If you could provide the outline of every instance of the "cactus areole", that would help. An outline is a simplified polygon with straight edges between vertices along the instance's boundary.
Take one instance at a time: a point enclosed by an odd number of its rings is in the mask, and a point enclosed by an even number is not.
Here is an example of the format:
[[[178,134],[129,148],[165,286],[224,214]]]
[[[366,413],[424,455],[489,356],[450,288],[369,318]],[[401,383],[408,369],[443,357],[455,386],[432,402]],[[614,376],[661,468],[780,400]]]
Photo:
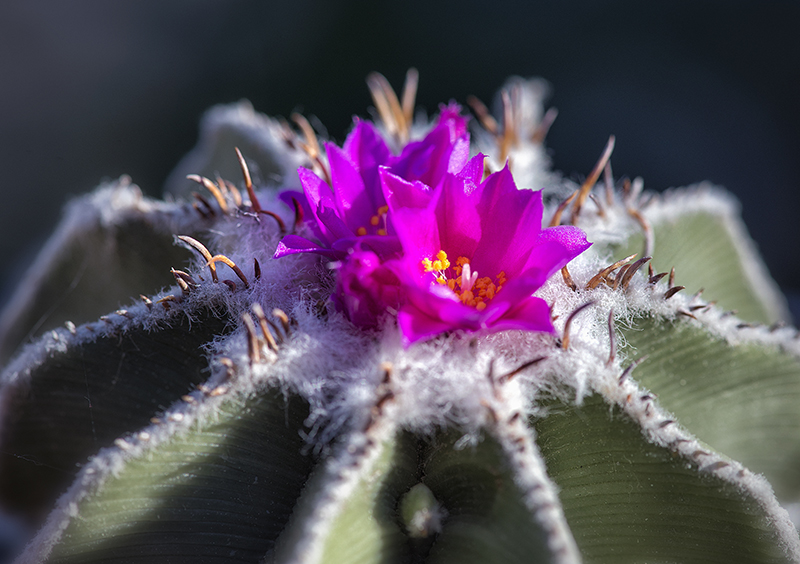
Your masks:
[[[658,194],[645,191],[642,179],[615,179],[610,164],[613,136],[582,185],[550,170],[543,142],[556,113],[544,110],[545,82],[512,78],[500,91],[497,117],[474,98],[469,111],[452,101],[431,119],[415,111],[416,72],[411,70],[400,98],[378,73],[367,78],[377,114],[374,123],[358,117],[342,145],[320,141],[306,118],[293,114],[294,125],[258,114],[246,103],[212,108],[202,120],[200,142],[169,177],[165,201],[149,200],[125,177],[73,202],[0,317],[0,358],[6,365],[0,383],[0,499],[6,521],[29,532],[13,548],[18,563],[148,562],[393,563],[800,562],[800,344],[783,302],[739,220],[738,204],[721,189],[705,184]]]

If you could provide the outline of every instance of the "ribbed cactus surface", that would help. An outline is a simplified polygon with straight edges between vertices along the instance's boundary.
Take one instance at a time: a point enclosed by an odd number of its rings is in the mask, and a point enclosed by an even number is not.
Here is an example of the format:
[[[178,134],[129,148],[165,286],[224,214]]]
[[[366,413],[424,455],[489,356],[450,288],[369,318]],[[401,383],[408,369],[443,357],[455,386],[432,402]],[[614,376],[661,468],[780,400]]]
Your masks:
[[[659,194],[644,191],[642,179],[615,179],[609,165],[613,138],[581,186],[549,170],[542,140],[555,114],[543,111],[544,83],[513,79],[501,90],[496,117],[476,101],[470,132],[451,133],[445,183],[457,177],[453,154],[483,166],[472,171],[487,186],[513,178],[523,201],[542,188],[544,225],[523,225],[525,231],[584,236],[593,244],[538,288],[489,319],[426,309],[417,287],[393,304],[374,310],[397,285],[379,285],[374,272],[348,271],[355,256],[383,257],[365,229],[346,250],[332,238],[324,206],[307,205],[310,182],[336,193],[341,158],[360,150],[359,175],[405,186],[389,176],[449,118],[460,124],[462,108],[446,105],[434,121],[414,112],[415,73],[399,100],[379,74],[370,77],[380,134],[396,164],[364,172],[374,146],[322,145],[306,119],[294,115],[295,127],[258,114],[245,104],[213,108],[203,120],[199,146],[175,169],[165,201],[147,199],[125,177],[73,202],[0,318],[0,356],[5,364],[0,392],[0,497],[6,514],[21,518],[32,533],[18,563],[148,562],[401,563],[800,562],[797,521],[800,482],[800,344],[783,302],[739,221],[737,203],[719,188],[704,184]],[[454,302],[490,312],[512,285],[499,275],[488,283],[467,272],[453,284],[443,259],[411,265],[457,293]],[[389,206],[376,212],[376,238],[395,226],[404,242],[425,224],[402,227],[403,210],[387,191]],[[541,303],[549,309],[541,331],[527,328]],[[479,236],[504,241],[502,217]],[[421,198],[430,198],[427,169],[415,173]],[[474,213],[466,207],[446,211],[452,225]],[[294,252],[306,240],[314,252]]]

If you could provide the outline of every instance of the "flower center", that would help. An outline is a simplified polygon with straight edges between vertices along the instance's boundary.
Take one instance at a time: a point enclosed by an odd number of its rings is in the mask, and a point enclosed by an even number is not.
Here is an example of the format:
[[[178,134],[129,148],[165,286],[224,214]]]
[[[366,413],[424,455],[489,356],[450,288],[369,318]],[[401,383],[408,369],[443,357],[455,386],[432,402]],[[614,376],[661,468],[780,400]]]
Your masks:
[[[376,214],[370,218],[369,227],[362,226],[357,229],[356,234],[359,236],[366,236],[368,233],[383,236],[387,235],[386,224],[386,218],[388,211],[388,206],[384,205],[377,209]]]
[[[421,261],[424,271],[434,273],[438,284],[445,285],[457,295],[460,301],[466,305],[474,307],[480,311],[486,308],[489,301],[502,289],[503,285],[507,282],[505,272],[501,271],[493,280],[489,277],[478,277],[478,273],[471,270],[469,258],[459,256],[454,267],[450,262],[445,251],[440,250],[433,259],[426,258]]]

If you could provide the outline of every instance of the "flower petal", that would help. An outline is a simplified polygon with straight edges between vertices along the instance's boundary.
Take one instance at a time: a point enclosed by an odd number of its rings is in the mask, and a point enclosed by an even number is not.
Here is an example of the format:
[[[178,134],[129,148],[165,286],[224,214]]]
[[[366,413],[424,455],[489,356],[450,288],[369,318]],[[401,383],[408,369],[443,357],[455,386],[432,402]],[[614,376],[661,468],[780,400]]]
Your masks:
[[[453,147],[450,157],[448,160],[446,173],[455,174],[461,171],[469,159],[470,146],[469,135],[468,137],[457,140]]]
[[[356,232],[358,228],[367,226],[371,216],[375,215],[378,206],[374,206],[361,176],[355,166],[344,152],[333,144],[329,143],[325,146],[330,168],[332,185],[336,188],[334,192],[340,217],[351,231]]]
[[[389,259],[394,258],[402,252],[402,247],[399,240],[396,236],[388,236],[368,235],[366,236],[355,236],[338,240],[332,244],[332,249],[344,252],[358,245],[358,247],[372,252],[383,259]]]
[[[453,293],[443,286],[435,285],[431,287],[418,286],[414,284],[404,284],[403,294],[405,301],[398,314],[398,324],[402,332],[405,348],[415,342],[449,330],[456,330],[460,329],[474,331],[480,328],[480,315],[478,311],[459,302]]]
[[[545,280],[551,276],[573,259],[591,246],[582,230],[572,226],[560,226],[546,229],[541,232],[537,246],[533,248],[520,276],[530,276],[534,271],[541,273]]]
[[[324,206],[328,208],[334,208],[335,204],[330,186],[309,169],[302,167],[298,169],[298,175],[310,212],[309,220],[313,217],[313,229],[323,242],[329,242],[331,240],[331,235],[328,230],[321,222],[316,212],[320,206]]]
[[[471,158],[457,174],[459,176],[464,178],[469,181],[469,186],[482,190],[483,187],[481,183],[484,172],[485,154],[479,153]]]
[[[481,195],[477,185],[468,177],[447,175],[442,184],[441,190],[442,194],[436,208],[436,218],[439,228],[440,248],[449,252],[452,261],[461,256],[468,257],[473,257],[483,233],[482,219],[478,212],[478,205]]]
[[[412,304],[401,309],[398,315],[398,322],[403,338],[404,347],[407,348],[414,343],[453,329],[450,325],[435,317],[430,317],[423,312],[416,309]]]
[[[400,156],[392,166],[392,171],[409,181],[419,180],[429,186],[435,187],[447,172],[456,173],[467,163],[469,155],[469,136],[466,130],[466,119],[459,115],[460,107],[454,105],[443,109],[437,124],[423,140],[407,144]]]
[[[412,272],[417,273],[420,269],[420,262],[425,258],[429,258],[436,255],[442,248],[441,244],[439,227],[434,210],[441,194],[439,189],[434,194],[428,206],[424,208],[401,208],[393,210],[392,218],[394,229],[401,244],[407,259],[407,263]]]
[[[379,173],[384,196],[388,206],[393,211],[403,208],[424,208],[428,206],[433,195],[431,188],[420,182],[414,182],[408,181],[394,174],[388,168],[381,168]]]
[[[320,178],[312,171],[304,167],[300,167],[297,171],[300,182],[312,212],[321,204],[331,207],[335,206],[332,189],[325,181]]]
[[[530,297],[520,302],[514,307],[508,310],[499,318],[491,324],[490,328],[491,332],[495,332],[509,330],[521,330],[543,332],[554,334],[555,330],[552,324],[550,309],[548,305],[543,299],[536,297]]]
[[[343,148],[345,154],[361,176],[374,210],[376,210],[384,204],[380,186],[380,180],[378,175],[379,167],[390,164],[392,157],[391,152],[376,128],[371,123],[355,118],[356,125],[345,141]]]
[[[541,191],[518,190],[507,166],[500,171],[489,176],[483,188],[478,211],[482,219],[482,237],[473,257],[474,270],[493,276],[503,269],[510,279],[520,273],[528,259],[530,249],[535,246],[540,233],[543,210]]]
[[[285,236],[278,244],[273,258],[280,258],[287,255],[302,253],[312,253],[321,254],[333,258],[340,258],[343,254],[323,247],[318,244],[299,236],[290,234]]]
[[[320,227],[324,228],[327,238],[331,241],[335,241],[339,239],[355,237],[355,233],[349,229],[341,219],[337,212],[333,207],[325,206],[321,203],[317,208],[315,214],[319,220]]]
[[[565,247],[573,254],[573,258],[589,248],[593,244],[587,241],[585,233],[579,228],[572,226],[557,226],[544,229],[540,234],[539,239],[542,243],[550,241],[556,241]]]

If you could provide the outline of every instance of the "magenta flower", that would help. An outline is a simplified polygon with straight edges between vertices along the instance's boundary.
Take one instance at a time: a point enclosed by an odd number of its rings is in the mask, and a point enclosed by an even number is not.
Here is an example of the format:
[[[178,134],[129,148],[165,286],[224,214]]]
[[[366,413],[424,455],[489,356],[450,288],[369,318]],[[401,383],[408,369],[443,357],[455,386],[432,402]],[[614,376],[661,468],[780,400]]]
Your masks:
[[[371,250],[384,258],[397,254],[401,248],[387,214],[388,208],[382,191],[379,170],[384,167],[410,182],[419,181],[431,187],[439,184],[446,173],[459,171],[468,160],[469,138],[466,128],[466,119],[459,115],[460,108],[453,104],[442,109],[436,125],[423,140],[407,144],[399,156],[394,156],[383,139],[372,124],[358,120],[341,149],[333,144],[326,144],[326,152],[330,167],[331,185],[309,170],[301,167],[298,171],[305,198],[302,206],[311,212],[310,225],[317,242],[293,234],[285,236],[276,249],[275,258],[295,253],[310,252],[340,259],[358,242],[361,248]]]
[[[478,154],[457,174],[450,174],[432,191],[418,182],[411,183],[385,170],[381,175],[394,227],[403,250],[403,257],[391,262],[402,284],[403,303],[397,319],[407,345],[449,330],[486,331],[492,332],[515,329],[554,333],[548,305],[541,299],[532,295],[552,275],[591,245],[581,230],[570,225],[541,229],[543,209],[541,192],[518,190],[507,167],[482,181],[484,156]]]

